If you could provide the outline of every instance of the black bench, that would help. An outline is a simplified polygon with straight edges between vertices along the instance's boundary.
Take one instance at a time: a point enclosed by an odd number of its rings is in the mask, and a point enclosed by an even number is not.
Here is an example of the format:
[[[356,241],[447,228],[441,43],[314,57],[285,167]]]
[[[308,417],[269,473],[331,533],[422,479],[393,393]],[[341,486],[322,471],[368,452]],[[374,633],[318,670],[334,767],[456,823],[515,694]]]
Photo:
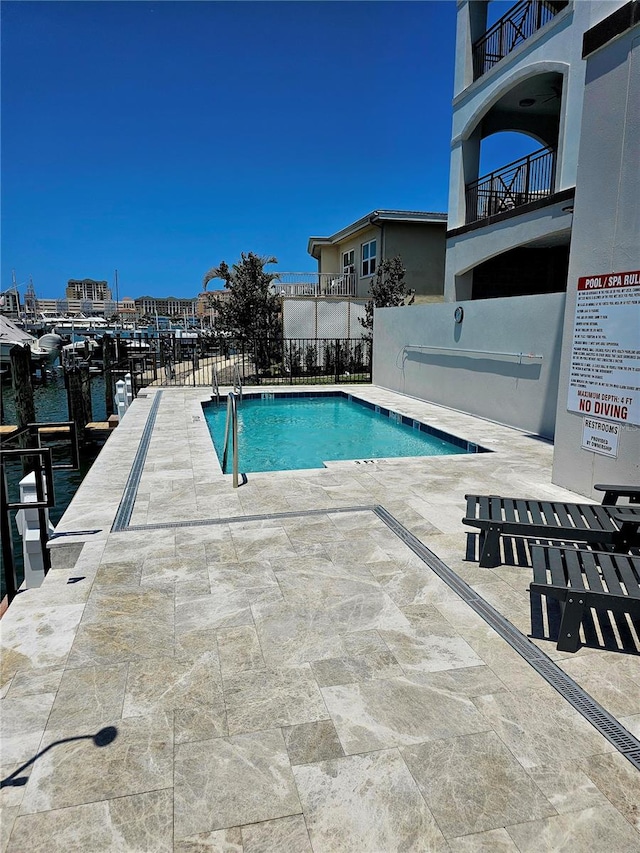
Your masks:
[[[533,572],[533,580],[529,587],[530,592],[554,598],[561,603],[562,615],[557,646],[558,651],[576,652],[580,642],[579,633],[584,614],[588,608],[628,614],[635,618],[640,616],[640,557],[622,554],[534,545],[531,549]]]
[[[577,542],[598,545],[622,552],[627,551],[631,546],[640,542],[640,507],[630,506],[615,507],[619,497],[627,497],[633,504],[640,501],[640,487],[603,485],[599,484],[594,488],[605,492],[603,504],[582,504],[512,498],[493,495],[465,495],[467,506],[463,523],[480,529],[480,566],[492,568],[501,565],[500,540],[502,536],[515,536],[561,542]]]

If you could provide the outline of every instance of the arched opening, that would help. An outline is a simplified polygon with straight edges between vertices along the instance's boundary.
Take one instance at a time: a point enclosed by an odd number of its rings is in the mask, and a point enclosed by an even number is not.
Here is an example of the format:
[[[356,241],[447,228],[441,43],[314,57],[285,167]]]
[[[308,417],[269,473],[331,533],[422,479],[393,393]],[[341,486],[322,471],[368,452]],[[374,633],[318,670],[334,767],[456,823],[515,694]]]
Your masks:
[[[465,179],[466,223],[473,222],[514,209],[552,194],[555,188],[557,155],[559,142],[563,89],[563,76],[558,72],[545,72],[523,79],[504,93],[482,117],[463,145],[463,154]]]
[[[526,245],[518,247],[498,255],[476,266],[469,273],[471,287],[470,298],[475,300],[488,298],[521,296],[565,291],[567,285],[570,239],[570,231],[554,234]]]

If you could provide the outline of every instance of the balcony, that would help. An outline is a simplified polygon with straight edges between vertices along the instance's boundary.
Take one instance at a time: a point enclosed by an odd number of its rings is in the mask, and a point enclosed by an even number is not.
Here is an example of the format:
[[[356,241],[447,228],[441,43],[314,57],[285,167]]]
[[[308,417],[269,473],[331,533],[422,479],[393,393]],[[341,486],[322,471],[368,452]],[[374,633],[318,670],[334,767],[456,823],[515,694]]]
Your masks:
[[[278,274],[277,279],[272,282],[272,286],[276,294],[283,297],[356,297],[356,273],[319,273],[305,272],[301,273],[291,272],[283,272]]]
[[[521,0],[491,27],[472,47],[474,75],[475,81],[553,18],[566,6],[568,2],[550,2],[550,0]]]
[[[554,187],[556,155],[556,149],[542,148],[467,185],[465,190],[466,204],[466,220],[467,224],[509,211],[531,202],[538,201],[551,195]]]

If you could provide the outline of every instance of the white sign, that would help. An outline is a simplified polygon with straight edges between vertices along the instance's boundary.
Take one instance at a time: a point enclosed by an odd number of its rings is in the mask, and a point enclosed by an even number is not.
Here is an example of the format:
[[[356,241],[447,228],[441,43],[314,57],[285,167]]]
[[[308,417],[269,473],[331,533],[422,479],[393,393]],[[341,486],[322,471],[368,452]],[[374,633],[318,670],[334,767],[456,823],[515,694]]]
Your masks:
[[[571,411],[623,423],[640,425],[640,271],[581,277],[578,283],[567,409]]]
[[[584,449],[604,455],[617,458],[618,452],[618,441],[621,428],[619,424],[588,418],[584,418],[583,424],[582,447]]]

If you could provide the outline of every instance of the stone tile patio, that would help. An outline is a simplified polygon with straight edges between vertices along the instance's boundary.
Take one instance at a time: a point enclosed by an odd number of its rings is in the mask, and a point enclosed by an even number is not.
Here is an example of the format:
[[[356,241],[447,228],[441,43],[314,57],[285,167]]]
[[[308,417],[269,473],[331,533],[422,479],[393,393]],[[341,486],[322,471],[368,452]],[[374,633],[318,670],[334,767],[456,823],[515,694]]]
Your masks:
[[[535,497],[578,499],[550,482],[552,446],[524,433],[366,385],[350,389],[355,394],[489,448],[493,453],[329,465],[321,470],[252,474],[237,491],[221,472],[202,414],[203,389],[164,389],[127,530],[111,532],[155,395],[140,396],[105,446],[57,529],[66,534],[52,542],[52,569],[41,588],[20,593],[2,621],[1,771],[2,851],[136,851],[190,853],[464,851],[587,851],[640,852],[640,774],[371,510],[380,504],[527,636],[532,632],[526,565],[483,569],[467,557],[467,529],[461,524],[465,492],[509,493]],[[637,737],[640,727],[640,655],[608,650],[606,636],[590,642],[573,655],[557,653],[554,641],[540,634],[534,641]]]

